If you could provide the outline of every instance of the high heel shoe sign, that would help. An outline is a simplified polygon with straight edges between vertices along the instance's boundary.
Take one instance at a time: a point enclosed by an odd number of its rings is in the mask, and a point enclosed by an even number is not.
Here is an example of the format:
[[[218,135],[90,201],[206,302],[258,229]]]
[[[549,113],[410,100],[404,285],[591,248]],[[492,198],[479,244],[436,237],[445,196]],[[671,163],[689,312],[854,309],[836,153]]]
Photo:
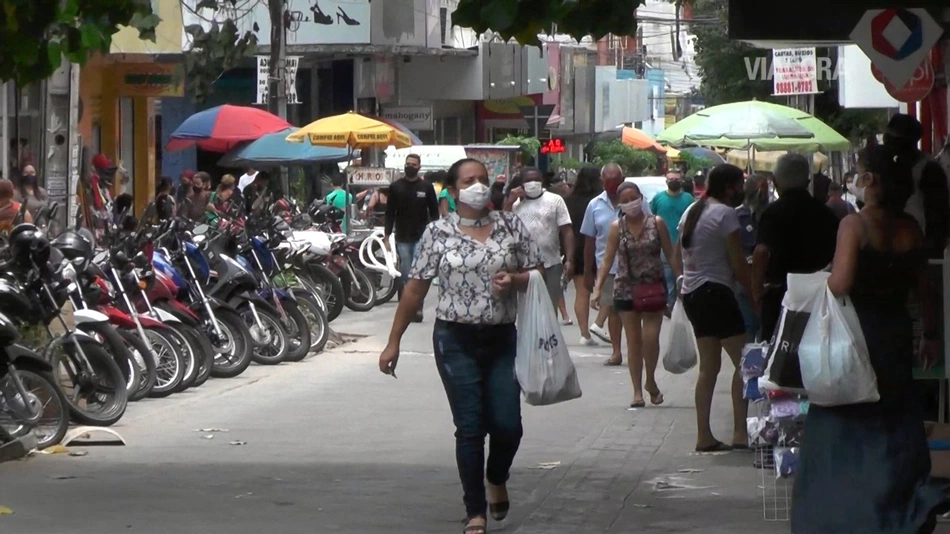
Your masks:
[[[287,32],[287,45],[334,44],[369,44],[371,40],[371,12],[369,0],[286,0],[284,22]],[[266,2],[257,2],[248,18],[257,21],[259,28],[258,35],[270,36],[269,15]]]

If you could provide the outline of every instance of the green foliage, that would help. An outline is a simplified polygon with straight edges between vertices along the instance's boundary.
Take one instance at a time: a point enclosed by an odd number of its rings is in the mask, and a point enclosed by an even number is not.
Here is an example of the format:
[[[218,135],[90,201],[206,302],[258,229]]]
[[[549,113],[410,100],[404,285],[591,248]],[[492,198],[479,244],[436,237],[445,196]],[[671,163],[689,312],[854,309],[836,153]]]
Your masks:
[[[623,36],[634,35],[637,27],[634,10],[646,0],[635,0],[631,2],[612,0],[460,0],[452,18],[453,25],[470,28],[479,33],[490,31],[496,32],[505,40],[515,38],[520,44],[539,45],[538,33],[551,33],[553,25],[557,25],[557,32],[570,35],[579,40],[587,35],[597,39],[609,34]]]
[[[709,159],[702,157],[698,157],[688,152],[681,152],[678,159],[682,162],[680,165],[685,164],[686,168],[685,172],[689,176],[694,175],[697,171],[701,171],[712,167],[712,163]]]
[[[210,31],[197,24],[188,26],[184,29],[192,38],[192,49],[185,54],[186,71],[188,78],[188,89],[196,103],[204,102],[213,91],[213,84],[222,75],[229,70],[239,67],[246,58],[253,57],[257,52],[258,39],[256,33],[260,29],[255,22],[252,30],[246,31],[242,34],[234,20],[228,19],[223,22],[214,24]],[[197,9],[210,9],[217,11],[222,8],[221,1],[233,5],[234,0],[202,0],[197,5]],[[248,13],[241,16],[252,16]]]
[[[142,39],[155,41],[155,30],[160,20],[152,11],[150,0],[3,0],[0,18],[0,81],[14,80],[21,86],[48,78],[62,63],[64,57],[72,63],[83,64],[95,52],[108,53],[113,37],[121,25],[137,28]]]
[[[770,57],[770,50],[757,48],[744,43],[730,40],[728,36],[728,0],[695,0],[694,13],[695,18],[717,18],[721,24],[695,24],[690,29],[696,36],[696,62],[702,78],[701,91],[707,106],[757,99],[786,105],[784,97],[772,97],[773,81],[760,78],[751,80],[747,67],[752,68],[757,58]],[[880,132],[886,123],[885,111],[842,109],[837,102],[837,82],[831,82],[825,91],[815,96],[815,116],[849,139],[855,140],[872,133]],[[830,56],[835,59],[833,50],[818,48],[818,56]]]
[[[495,144],[497,145],[520,146],[522,154],[522,161],[528,161],[534,158],[540,149],[541,143],[536,137],[531,137],[510,135]]]
[[[609,141],[595,143],[592,152],[592,164],[601,167],[611,162],[619,164],[624,170],[625,176],[630,177],[655,175],[659,167],[659,163],[656,154],[651,151],[637,150],[624,144],[618,139]]]
[[[559,170],[579,170],[584,164],[581,160],[561,154],[555,155],[550,158],[550,166]]]

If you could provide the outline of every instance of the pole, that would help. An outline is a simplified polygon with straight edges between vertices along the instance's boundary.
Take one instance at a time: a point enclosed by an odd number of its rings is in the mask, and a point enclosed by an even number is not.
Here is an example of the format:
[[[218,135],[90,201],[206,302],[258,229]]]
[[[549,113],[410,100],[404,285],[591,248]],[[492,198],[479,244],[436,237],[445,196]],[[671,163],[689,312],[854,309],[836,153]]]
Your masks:
[[[3,160],[2,177],[7,179],[11,178],[10,173],[9,134],[9,113],[8,104],[10,93],[10,83],[6,80],[2,85],[2,103],[0,103],[0,107],[2,114],[2,136],[0,136],[2,140],[2,147],[0,147],[0,156]]]
[[[269,96],[268,108],[270,112],[283,119],[287,120],[287,92],[288,88],[285,63],[286,57],[286,26],[284,22],[285,0],[268,0],[269,14],[271,22],[269,80],[268,92]],[[289,195],[289,185],[286,167],[281,167],[280,185],[283,193]]]

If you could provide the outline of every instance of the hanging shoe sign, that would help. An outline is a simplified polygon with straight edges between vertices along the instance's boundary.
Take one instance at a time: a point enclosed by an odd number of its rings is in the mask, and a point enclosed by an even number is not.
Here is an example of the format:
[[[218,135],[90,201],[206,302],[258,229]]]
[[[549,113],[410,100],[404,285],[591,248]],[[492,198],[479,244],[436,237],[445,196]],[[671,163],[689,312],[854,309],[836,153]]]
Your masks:
[[[298,97],[296,85],[296,76],[298,71],[299,63],[301,58],[298,56],[290,56],[285,58],[285,68],[286,70],[284,78],[286,84],[285,88],[287,101],[287,104],[300,104]]]

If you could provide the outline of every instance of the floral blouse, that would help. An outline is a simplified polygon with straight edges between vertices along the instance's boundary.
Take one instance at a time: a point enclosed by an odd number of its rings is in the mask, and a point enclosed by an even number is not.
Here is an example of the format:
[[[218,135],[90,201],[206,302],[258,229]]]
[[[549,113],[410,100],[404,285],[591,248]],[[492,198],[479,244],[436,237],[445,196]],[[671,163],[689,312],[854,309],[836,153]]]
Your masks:
[[[458,227],[458,216],[454,213],[427,226],[417,246],[409,278],[431,280],[438,276],[440,283],[436,317],[444,321],[471,324],[490,325],[515,323],[517,315],[517,298],[513,295],[499,297],[492,292],[491,277],[502,271],[517,272],[542,266],[544,261],[539,247],[517,215],[511,213],[492,211],[489,216],[495,221],[492,233],[484,244],[463,233]]]

